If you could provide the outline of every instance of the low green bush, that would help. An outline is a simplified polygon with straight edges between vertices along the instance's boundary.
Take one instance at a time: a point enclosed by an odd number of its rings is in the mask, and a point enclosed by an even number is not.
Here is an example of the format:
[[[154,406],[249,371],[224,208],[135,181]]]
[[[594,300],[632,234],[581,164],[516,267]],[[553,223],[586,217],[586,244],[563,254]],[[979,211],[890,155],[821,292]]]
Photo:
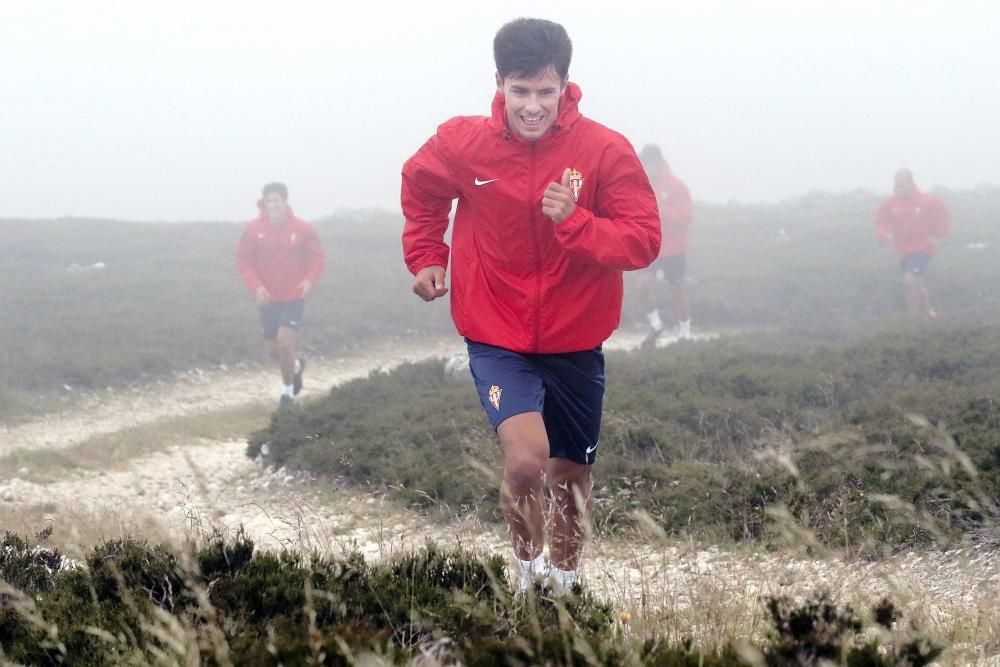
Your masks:
[[[599,529],[613,532],[630,523],[634,512],[646,512],[665,532],[715,540],[784,539],[776,516],[792,517],[817,535],[822,543],[860,550],[934,541],[949,542],[974,535],[1000,521],[995,509],[1000,482],[1000,416],[995,399],[1000,395],[1000,339],[993,325],[964,325],[856,327],[794,333],[768,333],[608,357],[608,389],[597,465],[594,522]],[[497,478],[502,462],[494,437],[470,383],[446,383],[439,360],[405,366],[339,387],[299,411],[276,413],[269,427],[249,437],[247,454],[256,458],[266,446],[267,462],[346,478],[357,484],[382,488],[409,504],[496,519]]]

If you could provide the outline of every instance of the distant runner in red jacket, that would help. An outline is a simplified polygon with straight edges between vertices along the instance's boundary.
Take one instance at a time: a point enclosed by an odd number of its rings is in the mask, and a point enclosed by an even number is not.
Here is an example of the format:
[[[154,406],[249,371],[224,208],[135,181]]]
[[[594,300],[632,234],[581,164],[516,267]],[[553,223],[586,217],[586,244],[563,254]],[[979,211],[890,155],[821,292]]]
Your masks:
[[[678,339],[691,340],[690,306],[685,285],[685,277],[690,226],[693,221],[693,202],[687,186],[674,175],[658,147],[654,145],[646,145],[640,153],[640,158],[658,200],[662,230],[662,242],[658,259],[647,269],[638,273],[636,277],[636,286],[639,298],[652,330],[643,345],[654,345],[656,338],[665,331],[656,300],[655,280],[665,280],[669,283],[673,298],[674,314],[678,321]]]
[[[879,208],[875,220],[876,233],[879,239],[887,243],[892,243],[901,261],[904,295],[908,314],[915,317],[937,318],[937,313],[931,306],[924,278],[931,259],[941,238],[948,232],[950,225],[950,213],[946,205],[938,198],[917,189],[911,172],[905,168],[896,173],[894,181],[894,194],[886,199]]]
[[[325,257],[314,228],[294,215],[287,203],[288,189],[283,183],[272,183],[264,186],[258,206],[261,214],[246,226],[237,248],[236,261],[241,278],[259,305],[262,332],[270,356],[280,367],[282,379],[281,406],[291,406],[302,388],[305,360],[296,354],[297,333],[304,317],[304,299],[312,290],[324,269]]]
[[[579,114],[581,90],[567,79],[572,45],[562,25],[538,19],[518,19],[503,26],[494,39],[497,90],[491,116],[456,117],[446,122],[402,168],[402,206],[406,221],[403,236],[404,259],[415,278],[413,291],[427,302],[447,294],[446,269],[451,264],[451,312],[459,333],[467,339],[470,367],[483,409],[498,433],[505,460],[500,503],[511,531],[522,590],[543,575],[560,591],[572,585],[584,540],[582,518],[592,496],[591,465],[596,457],[604,391],[604,358],[600,347],[620,322],[623,271],[646,267],[658,255],[660,230],[655,198],[633,148],[623,136]],[[543,484],[549,487],[555,505],[547,571],[544,559]],[[452,203],[457,199],[451,249],[444,241]]]

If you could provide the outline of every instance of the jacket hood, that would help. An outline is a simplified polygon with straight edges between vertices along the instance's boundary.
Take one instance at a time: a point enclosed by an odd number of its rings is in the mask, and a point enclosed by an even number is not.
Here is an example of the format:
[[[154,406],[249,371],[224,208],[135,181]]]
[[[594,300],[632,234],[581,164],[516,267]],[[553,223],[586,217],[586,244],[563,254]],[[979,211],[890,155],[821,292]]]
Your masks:
[[[581,115],[578,109],[579,102],[582,98],[582,91],[577,84],[569,82],[566,87],[560,99],[558,116],[556,122],[550,130],[572,125]],[[510,135],[510,130],[507,121],[505,102],[505,97],[501,91],[497,90],[492,103],[491,125]]]

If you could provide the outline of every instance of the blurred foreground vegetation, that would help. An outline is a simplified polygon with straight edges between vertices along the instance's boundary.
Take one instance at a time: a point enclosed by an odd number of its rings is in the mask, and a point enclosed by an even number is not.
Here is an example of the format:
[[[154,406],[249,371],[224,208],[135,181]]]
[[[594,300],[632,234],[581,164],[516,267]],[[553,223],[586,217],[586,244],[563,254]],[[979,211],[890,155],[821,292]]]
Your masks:
[[[125,664],[291,665],[321,664],[610,665],[716,666],[745,664],[750,655],[769,665],[815,664],[820,659],[861,666],[928,664],[943,648],[906,625],[888,599],[864,614],[835,606],[822,594],[798,604],[781,598],[766,601],[773,627],[752,643],[701,646],[691,639],[671,641],[655,623],[633,629],[629,617],[577,587],[570,596],[554,599],[542,590],[519,598],[510,591],[504,562],[496,556],[483,560],[462,551],[444,552],[435,546],[373,566],[357,554],[341,558],[255,551],[254,544],[241,534],[228,542],[216,536],[199,547],[179,552],[125,537],[96,546],[82,564],[7,532],[0,540],[0,580],[11,584],[0,588],[0,662],[97,666]]]

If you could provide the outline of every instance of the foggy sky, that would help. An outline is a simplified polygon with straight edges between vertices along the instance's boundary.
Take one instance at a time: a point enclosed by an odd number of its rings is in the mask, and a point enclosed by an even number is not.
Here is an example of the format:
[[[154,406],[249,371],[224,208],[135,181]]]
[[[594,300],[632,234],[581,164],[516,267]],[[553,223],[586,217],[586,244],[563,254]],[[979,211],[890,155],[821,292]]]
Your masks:
[[[815,190],[890,189],[893,170],[908,165],[922,186],[970,187],[980,183],[1000,183],[1000,48],[996,40],[1000,3],[983,1],[753,2],[506,2],[439,1],[419,2],[220,1],[0,0],[0,218],[82,216],[140,220],[244,220],[253,216],[260,185],[273,179],[286,181],[297,214],[314,219],[344,207],[398,209],[399,168],[441,122],[456,114],[487,114],[494,91],[491,38],[503,22],[521,15],[562,21],[575,44],[570,76],[583,89],[582,113],[625,134],[637,146],[657,142],[696,198],[705,201],[771,201]]]

